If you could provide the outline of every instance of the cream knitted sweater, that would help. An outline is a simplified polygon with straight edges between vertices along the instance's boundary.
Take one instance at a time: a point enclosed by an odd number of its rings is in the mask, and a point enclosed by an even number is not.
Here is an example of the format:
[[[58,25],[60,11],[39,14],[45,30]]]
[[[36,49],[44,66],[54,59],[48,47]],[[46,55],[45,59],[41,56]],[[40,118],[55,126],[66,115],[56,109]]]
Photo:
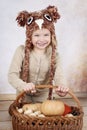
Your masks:
[[[51,55],[51,51],[52,51],[50,47],[49,46],[48,52],[47,50],[46,54],[42,55],[41,57],[38,55],[33,51],[31,52],[30,57],[30,63],[29,67],[30,67],[29,69],[30,73],[29,77],[30,79],[28,80],[36,85],[43,84],[48,84],[49,77],[48,73],[49,74],[50,63]],[[27,82],[25,82],[21,79],[20,78],[20,74],[22,66],[22,64],[24,57],[24,45],[22,45],[17,48],[12,60],[9,70],[8,75],[8,80],[11,85],[17,90],[17,93],[21,92],[23,89],[26,83]],[[58,54],[57,52],[56,60],[56,64],[55,68],[56,67],[54,79],[54,84],[58,86],[60,85],[64,85],[64,86],[68,85],[66,83],[65,77],[64,79],[63,72],[61,66],[60,59]],[[47,89],[42,89],[44,90],[39,90],[37,94],[38,96],[42,95],[41,93],[47,92]]]

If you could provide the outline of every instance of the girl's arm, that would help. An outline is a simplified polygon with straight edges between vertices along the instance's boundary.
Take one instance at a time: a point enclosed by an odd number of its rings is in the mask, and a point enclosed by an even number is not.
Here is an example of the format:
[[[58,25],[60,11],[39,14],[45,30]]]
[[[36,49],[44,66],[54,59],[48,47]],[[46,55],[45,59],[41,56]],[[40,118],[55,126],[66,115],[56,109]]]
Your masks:
[[[24,56],[24,46],[22,45],[20,46],[16,49],[16,50],[11,63],[8,74],[8,80],[11,85],[16,89],[19,91],[22,91],[23,90],[27,92],[30,91],[35,92],[35,87],[33,83],[27,83],[23,81],[20,77],[21,67],[22,69],[22,64]]]
[[[58,86],[55,90],[56,93],[60,96],[65,96],[67,93],[69,89],[65,78],[64,75],[61,62],[59,55],[57,53],[56,60],[56,66],[54,67],[56,67],[55,71],[54,80],[55,85]]]

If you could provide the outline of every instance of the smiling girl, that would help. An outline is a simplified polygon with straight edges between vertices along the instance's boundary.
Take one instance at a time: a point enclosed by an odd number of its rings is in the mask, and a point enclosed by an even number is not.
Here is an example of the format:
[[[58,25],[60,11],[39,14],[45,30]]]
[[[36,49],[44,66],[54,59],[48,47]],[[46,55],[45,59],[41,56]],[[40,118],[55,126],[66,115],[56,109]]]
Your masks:
[[[52,91],[57,94],[61,96],[65,96],[67,93],[69,89],[67,86],[67,84],[64,78],[61,66],[60,58],[56,48],[57,44],[55,32],[54,22],[56,22],[60,17],[56,7],[54,6],[49,6],[45,9],[40,11],[32,12],[28,13],[30,12],[24,11],[20,12],[16,19],[19,25],[23,27],[24,26],[26,26],[26,41],[25,45],[21,45],[17,48],[10,66],[8,76],[9,83],[17,90],[17,94],[24,90],[26,93],[26,99],[29,101],[34,101],[32,102],[39,101],[44,101],[48,96],[50,100],[52,97]],[[49,84],[57,86],[55,89],[46,89],[48,88],[40,89],[36,89],[35,86],[38,85],[43,85],[44,84],[48,85]]]

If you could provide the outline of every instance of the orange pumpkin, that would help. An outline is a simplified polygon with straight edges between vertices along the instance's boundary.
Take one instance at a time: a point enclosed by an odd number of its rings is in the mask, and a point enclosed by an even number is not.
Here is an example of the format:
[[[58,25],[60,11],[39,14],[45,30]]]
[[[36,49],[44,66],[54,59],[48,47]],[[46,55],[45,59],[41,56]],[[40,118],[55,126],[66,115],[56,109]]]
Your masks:
[[[65,107],[63,102],[62,101],[54,100],[47,100],[43,102],[41,106],[41,111],[44,115],[49,116],[62,115],[63,115],[64,111],[65,111]]]

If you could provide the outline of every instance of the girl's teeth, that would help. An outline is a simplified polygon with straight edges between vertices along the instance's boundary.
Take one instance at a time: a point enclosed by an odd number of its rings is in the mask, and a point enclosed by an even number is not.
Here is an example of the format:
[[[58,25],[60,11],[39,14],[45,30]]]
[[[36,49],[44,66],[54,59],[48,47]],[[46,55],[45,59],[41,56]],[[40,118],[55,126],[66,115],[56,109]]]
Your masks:
[[[41,46],[45,45],[45,43],[41,44],[43,43],[39,43],[37,44]]]

